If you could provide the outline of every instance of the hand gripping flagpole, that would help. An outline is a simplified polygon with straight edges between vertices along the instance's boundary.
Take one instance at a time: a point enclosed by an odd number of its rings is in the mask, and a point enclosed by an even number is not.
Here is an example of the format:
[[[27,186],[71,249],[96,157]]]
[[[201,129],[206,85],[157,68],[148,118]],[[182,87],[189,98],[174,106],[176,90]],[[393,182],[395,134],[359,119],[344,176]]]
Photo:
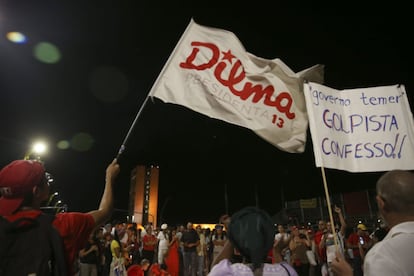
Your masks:
[[[122,154],[125,150],[126,149],[126,145],[137,122],[140,115],[141,115],[142,111],[146,105],[150,97],[151,96],[147,95],[137,114],[128,131],[118,151],[116,158],[119,162],[119,159]]]

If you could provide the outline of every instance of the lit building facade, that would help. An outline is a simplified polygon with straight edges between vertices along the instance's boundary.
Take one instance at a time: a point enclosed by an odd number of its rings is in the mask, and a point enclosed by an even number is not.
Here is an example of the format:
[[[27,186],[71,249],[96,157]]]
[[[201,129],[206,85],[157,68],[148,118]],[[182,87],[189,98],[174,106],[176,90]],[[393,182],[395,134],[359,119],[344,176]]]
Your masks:
[[[149,166],[138,165],[132,170],[131,175],[129,203],[129,214],[132,222],[143,225],[151,224],[155,227],[157,227],[158,192],[159,184],[159,167],[151,165]]]

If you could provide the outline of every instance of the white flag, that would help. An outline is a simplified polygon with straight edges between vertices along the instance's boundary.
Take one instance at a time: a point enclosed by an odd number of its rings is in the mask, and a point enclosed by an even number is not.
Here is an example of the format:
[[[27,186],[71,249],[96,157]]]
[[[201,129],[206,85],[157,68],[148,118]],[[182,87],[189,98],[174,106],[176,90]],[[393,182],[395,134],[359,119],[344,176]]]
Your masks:
[[[265,140],[282,150],[294,153],[304,152],[308,122],[305,99],[303,93],[303,82],[306,80],[323,83],[323,65],[316,65],[296,74],[279,59],[269,60],[257,57],[245,51],[244,47],[234,34],[225,30],[198,25],[192,19],[164,67],[149,94],[166,102],[182,105],[202,114],[250,129]]]
[[[398,85],[342,90],[337,90],[312,82],[304,84],[304,90],[314,151],[316,166],[344,170],[352,172],[386,171],[394,169],[414,170],[414,129],[413,118],[404,85]]]

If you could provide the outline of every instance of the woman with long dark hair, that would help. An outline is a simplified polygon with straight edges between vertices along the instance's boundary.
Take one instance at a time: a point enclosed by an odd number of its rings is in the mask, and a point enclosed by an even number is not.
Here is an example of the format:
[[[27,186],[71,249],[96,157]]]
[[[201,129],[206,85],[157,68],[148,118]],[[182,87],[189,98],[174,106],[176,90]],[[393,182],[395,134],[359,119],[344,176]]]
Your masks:
[[[165,258],[165,261],[166,269],[171,275],[172,276],[179,276],[179,240],[176,234],[177,232],[175,228],[171,231],[169,247]]]

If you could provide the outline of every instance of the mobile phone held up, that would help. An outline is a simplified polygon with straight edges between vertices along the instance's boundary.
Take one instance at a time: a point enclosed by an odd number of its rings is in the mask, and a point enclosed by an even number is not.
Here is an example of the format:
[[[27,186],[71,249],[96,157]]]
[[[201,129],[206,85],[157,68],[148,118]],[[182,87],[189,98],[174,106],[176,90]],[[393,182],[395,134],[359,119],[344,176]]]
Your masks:
[[[363,237],[360,236],[359,239],[360,244],[363,245],[364,245],[364,241]]]

